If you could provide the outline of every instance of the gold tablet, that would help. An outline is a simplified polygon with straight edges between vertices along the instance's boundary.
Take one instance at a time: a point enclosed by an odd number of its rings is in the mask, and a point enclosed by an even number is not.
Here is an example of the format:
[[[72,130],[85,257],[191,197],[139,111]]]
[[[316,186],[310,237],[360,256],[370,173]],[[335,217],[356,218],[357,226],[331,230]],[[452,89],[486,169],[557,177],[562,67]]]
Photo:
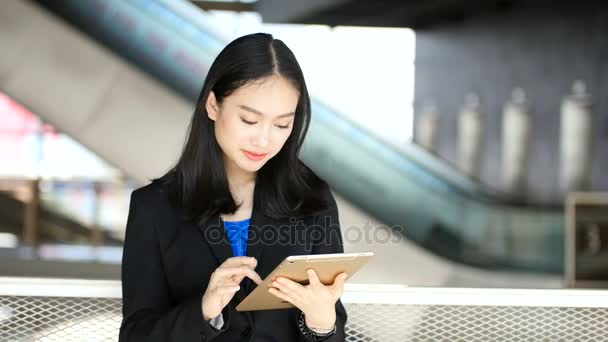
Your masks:
[[[345,271],[348,275],[347,280],[360,269],[374,256],[374,252],[362,252],[360,253],[343,253],[288,256],[244,299],[236,307],[236,311],[247,311],[292,308],[292,304],[279,298],[268,292],[272,282],[278,277],[285,277],[306,286],[309,282],[306,271],[311,268],[315,270],[321,282],[326,285],[332,284],[336,276]]]

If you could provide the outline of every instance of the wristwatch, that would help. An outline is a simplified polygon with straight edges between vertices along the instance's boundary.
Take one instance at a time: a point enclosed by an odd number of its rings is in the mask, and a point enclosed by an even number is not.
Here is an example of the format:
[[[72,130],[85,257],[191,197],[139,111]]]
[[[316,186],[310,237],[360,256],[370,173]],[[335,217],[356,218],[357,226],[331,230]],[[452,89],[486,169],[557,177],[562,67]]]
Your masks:
[[[314,340],[320,340],[335,333],[336,331],[336,325],[334,324],[333,328],[330,330],[326,332],[318,332],[314,330],[313,330],[306,325],[304,313],[302,312],[301,311],[298,321],[298,325],[300,330],[303,335]]]

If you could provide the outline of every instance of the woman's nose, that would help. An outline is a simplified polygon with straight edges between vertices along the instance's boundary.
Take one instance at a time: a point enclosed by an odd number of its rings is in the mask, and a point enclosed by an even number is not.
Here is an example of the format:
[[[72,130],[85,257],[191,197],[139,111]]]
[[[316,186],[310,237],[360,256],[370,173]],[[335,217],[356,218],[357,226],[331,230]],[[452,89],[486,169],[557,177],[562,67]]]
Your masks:
[[[259,147],[264,148],[268,147],[270,141],[270,137],[271,127],[266,126],[262,126],[262,127],[257,133],[254,139],[255,141],[255,145]]]

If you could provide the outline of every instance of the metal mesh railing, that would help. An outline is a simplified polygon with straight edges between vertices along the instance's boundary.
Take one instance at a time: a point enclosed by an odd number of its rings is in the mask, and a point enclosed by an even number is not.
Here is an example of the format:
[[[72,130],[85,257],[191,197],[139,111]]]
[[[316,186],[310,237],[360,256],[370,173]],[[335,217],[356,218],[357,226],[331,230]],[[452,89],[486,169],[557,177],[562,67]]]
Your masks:
[[[538,290],[434,289],[409,288],[403,289],[355,284],[346,288],[343,301],[349,315],[346,331],[348,342],[459,341],[608,341],[608,295],[606,291]],[[92,282],[81,282],[62,287],[60,280],[53,283],[41,279],[24,284],[17,282],[8,287],[0,278],[0,341],[48,341],[67,342],[116,341],[121,320],[120,282],[115,282],[87,289],[88,284],[99,284]]]
[[[507,341],[608,341],[608,309],[596,308],[525,307],[446,306],[370,304],[348,304],[349,322],[346,328],[349,342],[396,341],[426,341],[430,342],[441,341],[490,341],[494,342]]]
[[[5,342],[11,341],[26,342],[34,341],[49,342],[62,342],[117,341],[118,331],[121,320],[121,300],[114,298],[81,298],[47,297],[0,296],[0,341]]]

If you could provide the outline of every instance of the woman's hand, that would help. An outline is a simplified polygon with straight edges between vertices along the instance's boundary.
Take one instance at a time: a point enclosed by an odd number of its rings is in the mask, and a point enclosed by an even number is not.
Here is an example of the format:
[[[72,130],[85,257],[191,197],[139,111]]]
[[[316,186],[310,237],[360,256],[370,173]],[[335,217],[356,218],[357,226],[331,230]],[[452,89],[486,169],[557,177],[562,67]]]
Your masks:
[[[330,330],[335,325],[336,317],[335,304],[342,294],[345,280],[348,275],[345,273],[341,273],[335,277],[333,284],[329,285],[325,285],[321,283],[316,272],[312,269],[308,269],[307,272],[309,281],[309,285],[302,285],[289,279],[282,277],[277,277],[272,283],[272,287],[269,288],[269,292],[281,299],[290,302],[304,313],[307,325],[312,329]]]
[[[232,257],[225,260],[212,274],[207,288],[203,296],[201,305],[204,320],[208,320],[219,316],[223,309],[230,301],[234,295],[240,288],[240,283],[244,277],[248,277],[258,284],[262,282],[261,278],[254,270],[257,265],[257,260],[252,257]]]

